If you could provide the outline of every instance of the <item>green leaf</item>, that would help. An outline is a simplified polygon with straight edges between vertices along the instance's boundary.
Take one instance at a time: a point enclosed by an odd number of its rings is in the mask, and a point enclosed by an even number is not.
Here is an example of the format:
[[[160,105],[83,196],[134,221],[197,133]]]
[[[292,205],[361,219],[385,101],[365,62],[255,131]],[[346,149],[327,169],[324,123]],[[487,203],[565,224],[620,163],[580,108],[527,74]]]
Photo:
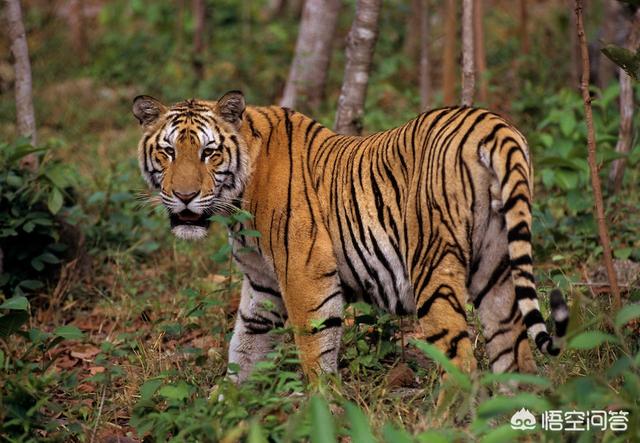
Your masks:
[[[318,396],[314,396],[310,399],[309,408],[311,425],[310,438],[312,443],[332,443],[336,442],[335,432],[333,420],[326,401]]]
[[[0,305],[0,309],[19,310],[23,311],[27,311],[29,306],[28,300],[23,296],[15,296],[5,301]]]
[[[67,325],[65,326],[61,326],[57,328],[53,331],[53,334],[68,340],[78,340],[83,339],[84,335],[81,330],[75,326]]]
[[[253,215],[249,212],[245,210],[240,210],[238,211],[232,215],[233,220],[234,220],[241,223],[252,219]]]
[[[0,317],[0,338],[8,338],[12,334],[19,330],[22,325],[28,321],[29,317],[28,313],[24,311],[14,311]]]
[[[466,390],[471,389],[471,382],[469,377],[465,374],[449,360],[443,352],[434,345],[423,341],[415,340],[411,340],[412,344],[417,347],[430,358],[442,366],[445,371],[455,380],[460,387]]]
[[[574,349],[587,350],[595,348],[601,345],[606,342],[614,343],[618,343],[618,339],[614,336],[600,331],[588,331],[580,334],[575,337],[569,342],[568,346]]]
[[[551,406],[547,400],[531,393],[522,393],[512,397],[498,396],[490,398],[479,405],[477,411],[479,417],[485,419],[490,419],[507,413],[510,415],[522,408],[539,411],[551,409]]]
[[[5,356],[4,351],[0,349],[0,370],[3,370],[4,368]]]
[[[48,199],[47,203],[49,211],[53,214],[57,214],[62,207],[63,203],[63,198],[62,194],[58,188],[53,188],[50,193]]]
[[[615,322],[616,326],[620,328],[626,324],[633,319],[640,318],[640,303],[636,303],[625,306],[616,314]]]
[[[189,387],[186,383],[181,381],[176,385],[170,385],[164,386],[159,390],[159,394],[167,399],[172,400],[181,401],[185,399],[190,395],[190,391]]]
[[[525,435],[524,432],[518,430],[512,429],[510,425],[503,425],[491,430],[479,441],[482,443],[499,443],[513,441],[518,441],[517,437],[521,435]]]
[[[143,384],[140,388],[140,399],[144,401],[146,400],[150,400],[163,383],[162,379],[152,379],[143,383]]]
[[[360,442],[364,443],[375,442],[376,440],[372,433],[369,422],[367,418],[360,408],[359,408],[354,404],[348,401],[345,405],[346,414],[350,425],[349,434],[353,442]]]
[[[614,255],[616,259],[624,260],[628,259],[631,255],[633,251],[633,249],[628,247],[627,248],[623,248],[617,249],[614,251]]]
[[[398,429],[388,423],[386,423],[383,428],[383,436],[386,443],[413,443],[413,439],[408,432],[402,429]]]
[[[575,129],[576,121],[574,116],[571,112],[567,112],[562,114],[560,121],[560,127],[562,134],[568,137],[572,135]]]
[[[261,427],[257,420],[252,420],[250,424],[247,441],[249,443],[267,443],[267,440]]]

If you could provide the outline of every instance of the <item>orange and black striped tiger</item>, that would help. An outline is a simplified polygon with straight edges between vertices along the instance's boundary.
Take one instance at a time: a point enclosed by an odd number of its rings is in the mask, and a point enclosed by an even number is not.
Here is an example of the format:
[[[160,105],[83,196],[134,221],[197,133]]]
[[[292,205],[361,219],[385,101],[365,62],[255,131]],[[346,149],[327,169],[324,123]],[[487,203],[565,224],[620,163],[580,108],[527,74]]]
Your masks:
[[[157,189],[168,210],[173,233],[180,238],[197,239],[206,235],[209,215],[229,212],[240,206],[255,216],[243,226],[262,232],[260,238],[232,236],[234,258],[244,274],[239,310],[229,352],[229,361],[240,365],[239,382],[247,377],[257,361],[273,348],[278,336],[269,332],[289,321],[293,329],[304,372],[311,377],[320,371],[336,372],[345,301],[363,299],[396,314],[417,314],[424,334],[464,370],[475,368],[465,306],[473,302],[481,320],[492,371],[535,371],[535,366],[526,332],[544,354],[557,355],[568,321],[567,307],[560,292],[552,292],[551,305],[557,336],[550,337],[539,309],[532,268],[531,223],[532,170],[527,144],[522,134],[495,113],[468,107],[449,107],[424,113],[400,127],[364,137],[339,135],[306,116],[283,107],[246,107],[242,93],[232,90],[217,101],[189,100],[167,107],[149,96],[136,97],[132,109],[145,131],[138,148],[141,172],[151,187]]]

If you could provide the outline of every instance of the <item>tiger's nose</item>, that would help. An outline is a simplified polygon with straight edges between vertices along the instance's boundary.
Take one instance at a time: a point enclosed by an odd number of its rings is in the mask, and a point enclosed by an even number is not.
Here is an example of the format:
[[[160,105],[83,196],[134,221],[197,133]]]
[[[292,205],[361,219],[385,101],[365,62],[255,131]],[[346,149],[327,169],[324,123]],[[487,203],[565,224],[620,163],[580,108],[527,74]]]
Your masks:
[[[173,191],[173,194],[179,199],[186,205],[188,205],[199,193],[199,191],[190,192],[184,193],[183,192]]]

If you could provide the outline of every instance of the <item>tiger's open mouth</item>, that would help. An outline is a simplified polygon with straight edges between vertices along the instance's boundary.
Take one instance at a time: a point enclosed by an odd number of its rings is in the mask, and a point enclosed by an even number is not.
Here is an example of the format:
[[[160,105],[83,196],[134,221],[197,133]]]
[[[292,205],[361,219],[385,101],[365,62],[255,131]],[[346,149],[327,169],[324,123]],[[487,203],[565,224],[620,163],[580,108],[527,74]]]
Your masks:
[[[209,227],[210,223],[208,219],[208,215],[204,213],[202,214],[197,214],[187,209],[186,209],[178,213],[171,213],[170,218],[171,228],[174,228],[178,226],[191,226],[200,227],[205,229]]]

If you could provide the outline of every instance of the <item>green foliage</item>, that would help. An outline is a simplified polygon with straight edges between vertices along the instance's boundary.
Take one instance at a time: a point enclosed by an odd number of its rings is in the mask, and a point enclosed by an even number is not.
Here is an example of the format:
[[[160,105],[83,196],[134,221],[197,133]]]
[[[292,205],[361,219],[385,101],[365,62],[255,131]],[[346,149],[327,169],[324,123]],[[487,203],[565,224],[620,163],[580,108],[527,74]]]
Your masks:
[[[0,249],[2,249],[4,269],[0,275],[0,288],[7,293],[19,296],[42,287],[47,279],[65,258],[69,248],[69,239],[64,237],[68,228],[60,214],[63,208],[71,205],[74,197],[75,173],[70,167],[45,155],[37,172],[33,173],[20,167],[19,163],[21,158],[30,153],[46,153],[51,147],[34,148],[25,139],[20,139],[13,143],[0,142]]]
[[[287,433],[308,435],[308,429],[305,425],[298,429],[291,429],[287,420],[303,422],[305,417],[298,410],[303,400],[303,385],[297,370],[298,361],[293,349],[291,345],[280,347],[268,356],[268,360],[258,364],[256,370],[246,383],[239,386],[227,379],[221,379],[216,387],[209,393],[207,387],[201,387],[181,378],[180,373],[163,373],[143,384],[140,391],[140,398],[133,410],[131,422],[140,435],[148,435],[155,441],[220,441],[223,437],[233,435],[251,435],[255,438],[264,431],[278,442]],[[247,427],[247,421],[253,417],[259,418],[261,431],[256,430],[257,423]]]

